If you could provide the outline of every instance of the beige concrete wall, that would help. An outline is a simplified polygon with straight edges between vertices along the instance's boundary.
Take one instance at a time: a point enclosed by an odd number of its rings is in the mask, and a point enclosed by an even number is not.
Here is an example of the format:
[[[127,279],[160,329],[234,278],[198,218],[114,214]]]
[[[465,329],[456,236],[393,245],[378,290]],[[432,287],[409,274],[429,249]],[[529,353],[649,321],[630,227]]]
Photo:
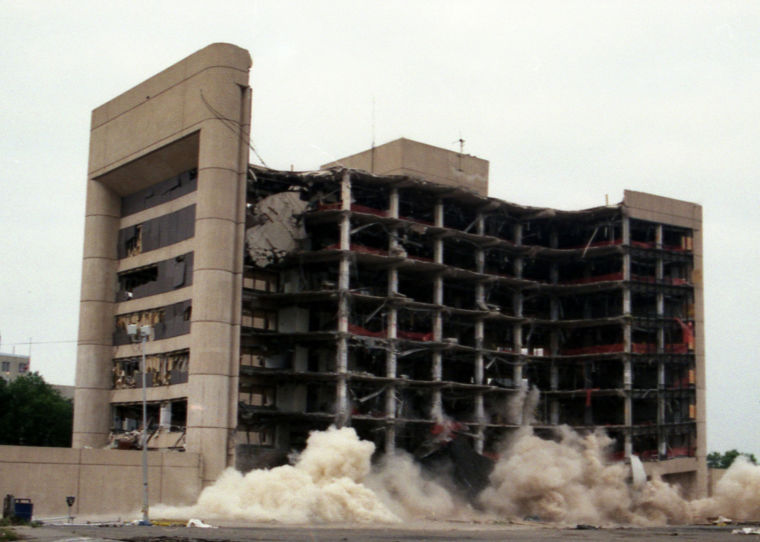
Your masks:
[[[139,451],[0,446],[0,493],[33,500],[35,518],[67,515],[66,496],[76,496],[76,504],[71,508],[74,515],[87,516],[98,515],[112,517],[138,512],[142,502],[142,482],[141,455]],[[201,463],[199,454],[148,452],[149,504],[181,505],[194,503],[202,488]]]
[[[477,157],[460,153],[403,138],[401,138],[371,149],[343,158],[322,166],[323,168],[337,165],[366,171],[379,175],[407,175],[450,186],[468,188],[484,196],[488,196],[488,184],[489,162]]]
[[[640,192],[625,190],[623,203],[625,211],[631,218],[689,228],[693,230],[693,261],[692,282],[694,286],[695,316],[696,411],[697,440],[696,463],[696,481],[694,485],[695,496],[702,497],[707,495],[708,483],[706,460],[706,397],[705,344],[705,317],[703,275],[703,238],[702,205]]]
[[[191,336],[147,343],[148,354],[171,350],[180,342],[190,348],[188,385],[170,387],[165,393],[183,392],[188,399],[187,450],[202,453],[204,481],[209,484],[232,461],[229,437],[237,425],[236,402],[244,237],[245,191],[250,121],[250,92],[248,81],[251,58],[247,51],[230,44],[213,44],[199,51],[92,111],[88,195],[75,416],[73,446],[102,446],[107,438],[110,421],[110,401],[120,395],[111,391],[111,357],[128,350],[130,345],[114,348],[110,345],[115,311],[114,290],[116,270],[152,263],[175,253],[194,252],[193,286],[184,290],[192,298]],[[191,201],[196,203],[195,235],[191,240],[129,258],[130,262],[116,261],[117,230],[168,212]],[[120,197],[145,188],[195,166],[198,171],[197,190],[193,195],[120,219]],[[117,304],[120,312],[143,306],[159,307],[171,303],[179,294],[172,292]],[[84,295],[90,284],[101,285],[94,295]]]

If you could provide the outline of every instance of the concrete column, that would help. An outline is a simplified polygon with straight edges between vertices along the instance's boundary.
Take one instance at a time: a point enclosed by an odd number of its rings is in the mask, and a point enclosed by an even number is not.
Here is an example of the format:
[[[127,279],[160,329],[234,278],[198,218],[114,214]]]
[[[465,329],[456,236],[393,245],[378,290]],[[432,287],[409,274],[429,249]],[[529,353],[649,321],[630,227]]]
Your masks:
[[[386,352],[386,377],[395,379],[397,375],[397,345],[395,340],[397,336],[397,308],[392,304],[388,307],[387,320],[387,328],[388,348]],[[385,413],[388,424],[386,428],[385,439],[385,453],[392,454],[395,450],[395,440],[396,434],[395,421],[397,405],[396,398],[396,387],[394,383],[389,383],[386,388],[385,395]],[[390,196],[388,216],[392,218],[398,218],[399,202],[399,188],[393,187],[390,192]],[[392,266],[388,271],[388,297],[392,297],[398,293],[398,270]],[[389,239],[389,253],[393,254],[398,245],[397,236],[398,228],[391,228]]]
[[[434,225],[437,227],[444,227],[444,204],[442,199],[437,199],[434,205]]]
[[[485,322],[482,317],[478,317],[475,322],[474,338],[475,344],[474,377],[474,383],[478,385],[482,385],[484,381],[484,367],[483,350],[484,328]],[[482,391],[477,391],[474,398],[474,415],[476,423],[476,435],[474,443],[475,449],[478,453],[482,453],[484,444],[484,426],[485,420],[484,399]],[[485,299],[483,282],[478,282],[475,287],[475,307],[485,307]],[[485,265],[485,253],[481,247],[476,250],[476,264],[478,273],[483,273]],[[482,214],[478,214],[478,233],[482,236],[484,228],[484,222]]]
[[[551,358],[550,373],[550,389],[556,391],[558,388],[558,382],[559,376],[557,356],[559,355],[559,332],[556,326],[553,326],[550,332],[550,354]],[[556,426],[559,422],[559,402],[555,395],[549,401],[550,412],[549,413],[550,423]],[[560,299],[553,292],[550,296],[550,319],[555,322],[559,320]],[[559,271],[558,264],[553,260],[550,265],[550,282],[555,285],[559,283]],[[555,227],[551,229],[550,236],[550,245],[553,249],[558,247],[558,233]]]
[[[387,321],[387,327],[388,349],[386,353],[386,377],[395,379],[397,376],[397,347],[396,343],[397,333],[397,312],[395,308],[391,307],[388,312]],[[388,424],[385,437],[385,449],[386,453],[393,453],[395,449],[395,421],[397,404],[395,395],[396,391],[396,387],[394,383],[389,383],[386,388],[385,395],[385,413]]]
[[[73,424],[72,447],[77,448],[87,447],[100,448],[106,444],[111,426],[111,414],[109,404],[109,396],[112,385],[112,336],[114,323],[115,277],[117,266],[117,241],[121,211],[119,196],[97,180],[89,180],[87,190],[78,344],[74,417]]]
[[[632,321],[628,318],[623,325],[624,356],[623,363],[625,396],[624,401],[624,423],[626,427],[624,448],[626,457],[630,457],[633,449],[632,444],[631,428],[633,423],[632,410],[631,384],[632,376],[632,364],[630,354],[632,350]],[[623,261],[623,315],[631,316],[631,292],[630,288],[631,272],[630,239],[630,219],[626,216],[622,217],[622,243],[624,248]]]
[[[484,382],[483,346],[484,326],[484,319],[478,318],[475,323],[475,350],[474,383],[481,386]],[[477,426],[476,427],[475,449],[478,453],[482,453],[484,442],[484,430],[485,416],[483,392],[477,390],[474,400],[474,415]]]
[[[214,118],[206,121],[201,131],[201,141],[198,160],[198,180],[194,248],[193,297],[189,376],[187,444],[190,450],[202,452],[204,460],[204,483],[210,483],[229,465],[233,443],[230,437],[236,426],[230,393],[236,388],[240,325],[243,245],[241,210],[245,208],[245,181],[248,145],[244,137],[232,137],[228,122]],[[246,89],[228,82],[226,92],[220,91],[207,97],[226,111],[235,111],[236,126],[242,131],[239,121],[249,109],[250,95]],[[230,239],[230,243],[220,243],[219,239]]]
[[[241,298],[236,287],[243,266],[238,254],[243,251],[242,239],[228,244],[220,243],[219,239],[238,239],[238,205],[244,207],[245,201],[239,201],[238,148],[229,148],[229,156],[201,151],[198,172],[198,202],[196,210],[191,341],[189,370],[188,425],[187,442],[189,448],[204,453],[204,482],[210,484],[227,465],[230,444],[227,437],[237,424],[231,418],[229,395],[237,376],[234,371],[240,353],[233,348],[238,344],[240,304],[232,305]],[[204,137],[221,140],[228,139],[229,131],[220,121],[204,129]],[[223,145],[219,144],[202,147],[209,150]],[[222,164],[233,164],[233,169]]]
[[[437,421],[442,421],[443,417],[443,411],[441,389],[437,386],[433,391],[431,399],[431,417]],[[433,381],[438,382],[442,381],[442,354],[440,350],[436,348],[432,354],[432,366],[431,375]],[[443,329],[443,320],[441,308],[436,308],[434,313],[433,330],[433,341],[438,342],[442,341]],[[443,276],[439,273],[435,276],[433,285],[434,289],[433,295],[434,299],[434,303],[440,307],[443,303]],[[436,201],[434,209],[434,222],[436,227],[443,227],[444,223],[444,212],[443,201],[440,199]],[[443,240],[440,238],[434,238],[434,261],[439,264],[443,263]]]
[[[697,431],[696,456],[697,461],[696,492],[700,497],[705,494],[707,485],[706,449],[706,388],[704,314],[703,265],[703,241],[702,210],[700,206],[695,206],[694,214],[696,223],[693,230],[693,264],[692,281],[694,285],[695,307],[695,346],[696,392],[696,427]]]
[[[482,317],[475,320],[475,360],[474,383],[482,386],[484,382],[483,351],[483,336],[485,332],[485,321]],[[483,425],[486,420],[485,408],[482,391],[477,391],[475,395],[475,420],[478,424],[475,428],[475,452],[483,453],[483,446],[485,442],[485,429]],[[475,286],[475,307],[486,307],[485,290],[482,282],[478,282]],[[478,273],[485,273],[486,261],[486,253],[481,247],[475,251],[475,264]],[[479,212],[476,221],[477,232],[480,236],[485,234],[485,220],[483,213]]]
[[[665,422],[665,394],[664,390],[665,368],[661,355],[665,350],[665,331],[664,327],[665,307],[664,295],[661,289],[661,285],[664,277],[664,263],[662,253],[658,253],[656,261],[656,281],[658,285],[658,290],[656,294],[656,310],[658,319],[657,336],[657,353],[659,354],[657,364],[658,385],[657,406],[658,441],[658,451],[660,458],[664,458],[667,453],[667,439],[663,425]],[[663,246],[663,224],[657,224],[655,234],[656,247],[661,250]]]
[[[338,375],[338,380],[336,386],[336,424],[339,428],[348,422],[348,402],[347,383],[348,361],[348,346],[347,341],[349,314],[348,301],[348,293],[350,286],[349,262],[350,254],[350,220],[351,198],[351,183],[350,174],[346,170],[341,180],[341,205],[342,215],[340,225],[340,248],[342,252],[339,266],[338,335],[336,353],[336,371]]]
[[[519,361],[513,368],[513,381],[515,386],[518,387],[522,385],[522,366],[525,360],[521,353],[522,347],[522,323],[517,323],[513,325],[514,350],[520,356]],[[523,317],[523,292],[519,290],[513,294],[513,307],[514,315],[519,318]],[[523,262],[523,256],[515,256],[513,263],[513,272],[516,278],[522,278]],[[514,241],[516,246],[522,246],[522,234],[523,228],[521,223],[516,223],[513,228]]]

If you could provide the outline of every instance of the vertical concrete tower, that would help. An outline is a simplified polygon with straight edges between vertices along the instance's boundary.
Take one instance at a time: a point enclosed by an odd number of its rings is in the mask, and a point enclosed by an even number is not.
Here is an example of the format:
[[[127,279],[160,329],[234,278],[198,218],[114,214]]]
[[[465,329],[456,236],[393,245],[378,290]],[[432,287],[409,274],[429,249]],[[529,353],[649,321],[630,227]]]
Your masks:
[[[147,344],[150,412],[167,427],[181,418],[187,450],[203,454],[205,484],[213,480],[230,463],[233,450],[231,435],[236,425],[246,180],[250,123],[249,52],[229,44],[212,44],[92,111],[79,333],[73,447],[104,446],[113,427],[130,428],[140,392],[134,369],[140,350],[125,336],[125,323],[151,324],[155,332]]]

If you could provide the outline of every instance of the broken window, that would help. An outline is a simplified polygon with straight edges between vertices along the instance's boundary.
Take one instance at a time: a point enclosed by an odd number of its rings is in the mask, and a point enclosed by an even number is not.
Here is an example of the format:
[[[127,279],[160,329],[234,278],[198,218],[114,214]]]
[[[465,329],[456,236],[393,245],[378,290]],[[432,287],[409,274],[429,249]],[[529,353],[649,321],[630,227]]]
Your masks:
[[[646,395],[640,397],[635,397],[632,402],[633,424],[636,425],[653,425],[657,423],[657,417],[658,403],[656,395],[650,393],[651,397]]]
[[[642,248],[656,248],[656,234],[657,226],[653,223],[634,219],[630,219],[630,242],[632,246],[636,246]]]
[[[245,309],[242,315],[242,324],[244,327],[248,327],[259,330],[273,331],[277,331],[277,312],[275,311],[258,309]]]
[[[250,269],[246,269],[243,281],[243,287],[246,288],[262,292],[273,293],[277,291],[278,276],[276,273],[272,273]]]
[[[384,396],[385,386],[374,383],[358,381],[352,381],[348,388],[350,398],[352,415],[359,415],[375,417],[379,418],[385,416],[384,407]]]
[[[402,249],[406,251],[408,258],[426,261],[433,261],[434,253],[432,240],[424,235],[416,232],[411,229],[402,231],[397,239]]]
[[[435,197],[428,192],[412,188],[401,188],[399,191],[399,217],[406,219],[431,225],[434,223],[434,217]]]
[[[383,296],[387,295],[388,291],[388,275],[387,270],[377,270],[375,266],[358,263],[351,268],[352,273],[351,280],[353,292],[360,295]]]
[[[398,275],[398,286],[397,293],[405,297],[424,303],[433,303],[433,286],[428,275],[421,275],[417,273],[399,270]]]
[[[489,274],[512,277],[514,273],[513,256],[506,249],[499,247],[489,249],[484,250],[484,272]]]
[[[117,297],[118,301],[131,299],[135,297],[135,290],[142,286],[157,280],[158,276],[158,265],[152,265],[119,274],[118,278],[119,284],[119,291]]]
[[[385,255],[388,253],[389,239],[388,232],[384,224],[380,223],[372,223],[359,225],[355,222],[351,223],[352,232],[351,241],[351,250],[362,252]]]
[[[275,405],[276,388],[273,386],[259,386],[242,387],[239,391],[239,402],[244,405],[259,407],[274,407]]]
[[[576,221],[558,223],[555,227],[558,242],[556,248],[565,249],[587,249],[593,247],[606,246],[620,244],[622,239],[622,225],[618,217],[609,221],[599,222],[586,222],[580,223]]]
[[[453,266],[469,270],[476,271],[477,269],[475,256],[476,252],[476,248],[472,243],[455,238],[443,240],[443,262],[447,265]]]
[[[193,168],[142,190],[121,198],[121,216],[125,217],[138,212],[172,200],[191,192],[195,191],[197,187],[197,169]]]
[[[127,238],[124,246],[127,258],[141,253],[142,249],[142,225],[137,225],[131,228],[130,234]]]
[[[482,310],[482,307],[477,307],[475,303],[475,285],[473,281],[460,280],[454,279],[445,279],[443,282],[443,304],[450,307],[456,308],[476,310]]]
[[[485,220],[485,234],[491,236],[499,238],[514,243],[514,227],[515,221],[509,216],[509,212],[503,209],[500,209],[495,212],[484,216]]]
[[[189,351],[187,350],[151,355],[145,357],[146,377],[146,387],[165,386],[184,383],[188,381]],[[142,375],[140,370],[141,362],[141,357],[130,357],[113,359],[113,379],[112,383],[113,389],[120,389],[139,388],[142,384]]]
[[[179,256],[145,266],[128,270],[118,274],[118,290],[116,298],[117,302],[127,301],[131,299],[137,299],[166,292],[192,284],[193,252]]]
[[[335,393],[334,386],[328,385],[321,383],[311,383],[307,384],[306,395],[306,403],[305,412],[312,412],[330,413],[334,411]]]
[[[270,427],[263,427],[257,430],[250,430],[242,432],[245,443],[243,444],[258,446],[265,446],[269,447],[274,445],[274,428]]]
[[[666,437],[666,452],[668,458],[683,457],[693,457],[696,452],[696,440],[694,432],[689,431],[686,427],[684,432],[678,432],[674,431]]]
[[[580,284],[610,281],[618,281],[623,279],[622,256],[617,255],[609,258],[598,258],[585,260],[560,263],[558,267],[559,280],[560,284]]]
[[[550,282],[551,272],[551,265],[548,261],[535,259],[527,259],[523,265],[523,278],[547,283]]]
[[[241,347],[240,358],[239,358],[241,366],[258,367],[264,367],[264,358],[258,349],[249,347]]]
[[[187,423],[187,400],[183,398],[160,402],[151,402],[147,404],[147,411],[148,449],[184,449],[184,434]],[[111,447],[122,449],[139,449],[141,444],[141,435],[138,431],[142,431],[142,406],[138,403],[112,405]]]
[[[191,205],[177,211],[148,220],[140,224],[124,228],[119,231],[117,248],[120,259],[148,252],[162,247],[171,245],[193,237],[195,221],[195,205]]]
[[[190,329],[190,319],[191,301],[188,300],[166,306],[118,315],[115,318],[115,329],[112,342],[116,346],[132,343],[131,339],[127,334],[127,324],[134,324],[141,326],[151,326],[153,330],[152,340],[159,340],[189,333]]]
[[[643,433],[645,434],[634,435],[632,439],[633,451],[643,461],[651,461],[659,459],[658,458],[657,434],[655,432]]]
[[[522,244],[527,245],[533,245],[545,247],[550,247],[553,227],[552,223],[544,220],[536,220],[531,222],[524,222],[522,230]]]
[[[185,276],[186,264],[185,260],[183,256],[179,256],[174,259],[173,272],[173,279],[172,284],[173,288],[179,288],[185,284]]]
[[[612,290],[614,291],[601,292],[588,294],[570,295],[564,297],[559,300],[559,318],[570,320],[615,317],[622,315],[622,294],[620,290]]]
[[[353,212],[359,212],[381,216],[385,216],[386,212],[389,207],[390,196],[388,187],[374,183],[364,183],[352,181],[351,194],[353,200],[351,208]]]
[[[693,231],[689,229],[679,228],[672,226],[663,226],[663,237],[662,241],[663,245],[663,249],[674,251],[693,251]]]
[[[466,207],[457,202],[450,202],[447,200],[444,206],[444,226],[466,232],[477,233],[477,211],[473,208]]]

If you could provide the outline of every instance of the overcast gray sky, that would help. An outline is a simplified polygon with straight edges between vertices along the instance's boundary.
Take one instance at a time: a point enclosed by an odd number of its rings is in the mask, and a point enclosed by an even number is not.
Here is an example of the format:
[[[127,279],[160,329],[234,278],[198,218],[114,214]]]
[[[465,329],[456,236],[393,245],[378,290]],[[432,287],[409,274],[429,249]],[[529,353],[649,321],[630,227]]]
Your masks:
[[[32,367],[54,383],[74,383],[90,110],[213,41],[231,42],[249,50],[253,57],[253,140],[268,167],[308,169],[371,146],[373,100],[377,144],[403,136],[454,150],[460,136],[466,140],[465,152],[490,160],[490,195],[522,204],[573,209],[620,201],[625,187],[697,202],[704,206],[709,450],[737,449],[760,454],[760,334],[755,327],[760,298],[757,274],[760,258],[754,242],[760,228],[760,2],[683,1],[623,2],[331,1],[291,2],[219,1],[39,2],[0,0],[0,255],[0,351],[27,354],[31,338]]]

